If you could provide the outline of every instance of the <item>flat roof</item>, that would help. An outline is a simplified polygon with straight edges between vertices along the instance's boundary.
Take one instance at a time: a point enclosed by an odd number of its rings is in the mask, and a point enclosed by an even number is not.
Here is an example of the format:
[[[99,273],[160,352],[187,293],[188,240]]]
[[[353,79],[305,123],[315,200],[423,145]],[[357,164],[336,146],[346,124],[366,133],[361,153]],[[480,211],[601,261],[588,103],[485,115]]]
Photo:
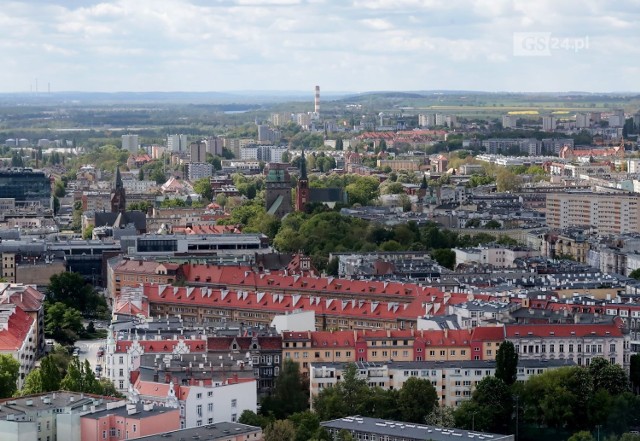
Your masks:
[[[188,440],[211,441],[221,439],[228,439],[233,436],[234,438],[239,435],[246,435],[255,434],[257,436],[246,438],[250,440],[254,440],[262,439],[261,434],[261,428],[233,422],[218,422],[213,424],[168,432],[142,437],[137,439],[143,441],[173,441]]]
[[[423,440],[428,439],[434,441],[445,441],[478,440],[496,441],[501,440],[505,441],[513,440],[513,435],[504,435],[438,427],[421,424],[417,424],[357,416],[353,416],[329,421],[321,422],[321,426],[333,429],[376,434],[382,436],[386,436],[399,437],[405,440]]]

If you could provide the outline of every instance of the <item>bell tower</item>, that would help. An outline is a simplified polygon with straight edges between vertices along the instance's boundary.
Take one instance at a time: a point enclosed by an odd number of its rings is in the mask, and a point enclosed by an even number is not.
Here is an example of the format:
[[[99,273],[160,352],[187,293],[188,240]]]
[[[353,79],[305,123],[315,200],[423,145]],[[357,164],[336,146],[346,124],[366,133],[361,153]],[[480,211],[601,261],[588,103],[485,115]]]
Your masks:
[[[306,161],[304,151],[303,149],[300,164],[300,176],[297,182],[296,193],[296,202],[295,207],[296,211],[304,211],[306,207],[307,203],[309,203],[310,195],[309,185],[306,168]]]

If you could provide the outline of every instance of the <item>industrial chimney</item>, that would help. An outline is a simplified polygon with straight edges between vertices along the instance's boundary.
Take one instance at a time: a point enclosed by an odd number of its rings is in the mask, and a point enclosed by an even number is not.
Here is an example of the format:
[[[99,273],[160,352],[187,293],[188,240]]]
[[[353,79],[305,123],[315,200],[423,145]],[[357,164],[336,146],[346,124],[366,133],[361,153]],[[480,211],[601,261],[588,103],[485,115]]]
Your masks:
[[[318,116],[319,116],[320,110],[320,86],[316,85],[315,88],[315,92],[314,109],[314,113]]]

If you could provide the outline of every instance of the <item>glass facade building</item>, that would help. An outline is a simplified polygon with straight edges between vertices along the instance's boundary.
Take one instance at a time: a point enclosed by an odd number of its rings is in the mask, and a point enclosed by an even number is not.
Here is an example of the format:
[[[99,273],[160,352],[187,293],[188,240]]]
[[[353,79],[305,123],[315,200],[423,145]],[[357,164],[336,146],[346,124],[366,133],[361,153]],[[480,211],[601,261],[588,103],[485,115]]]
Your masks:
[[[0,198],[14,198],[17,205],[34,202],[39,202],[43,207],[51,207],[51,184],[49,176],[42,171],[25,168],[0,169]]]

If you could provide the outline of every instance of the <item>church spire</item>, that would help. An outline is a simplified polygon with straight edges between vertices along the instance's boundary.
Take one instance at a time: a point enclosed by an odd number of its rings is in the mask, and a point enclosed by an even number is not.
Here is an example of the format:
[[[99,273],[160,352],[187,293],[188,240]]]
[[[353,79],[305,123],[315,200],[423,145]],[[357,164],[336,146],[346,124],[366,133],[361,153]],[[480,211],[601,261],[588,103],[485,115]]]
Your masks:
[[[306,160],[304,152],[304,148],[302,148],[301,160],[300,165],[300,179],[308,180],[307,176],[306,161]]]
[[[115,183],[115,187],[116,189],[121,188],[123,188],[123,184],[119,168],[117,165],[116,170]]]

